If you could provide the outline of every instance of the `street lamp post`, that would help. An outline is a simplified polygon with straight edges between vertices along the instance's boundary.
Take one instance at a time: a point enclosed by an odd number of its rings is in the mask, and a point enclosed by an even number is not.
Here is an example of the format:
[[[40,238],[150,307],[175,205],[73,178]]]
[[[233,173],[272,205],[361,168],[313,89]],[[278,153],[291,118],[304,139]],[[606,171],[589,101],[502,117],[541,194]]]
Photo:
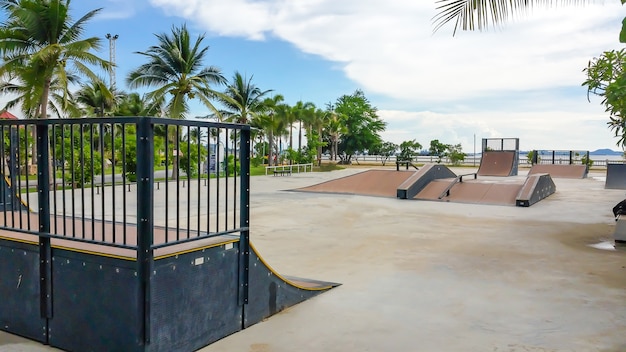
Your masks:
[[[116,34],[114,35],[109,34],[111,33],[107,33],[105,37],[105,38],[109,40],[109,52],[111,67],[109,74],[110,72],[110,77],[109,85],[111,90],[113,90],[116,84],[115,65],[116,58],[115,57],[115,42],[119,37],[120,36]]]

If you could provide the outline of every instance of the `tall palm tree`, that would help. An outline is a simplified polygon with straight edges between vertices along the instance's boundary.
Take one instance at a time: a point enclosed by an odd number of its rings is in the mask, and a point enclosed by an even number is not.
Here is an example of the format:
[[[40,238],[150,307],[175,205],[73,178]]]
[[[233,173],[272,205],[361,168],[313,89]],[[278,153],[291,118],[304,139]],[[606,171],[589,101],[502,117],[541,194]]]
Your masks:
[[[218,109],[213,104],[211,100],[221,95],[210,85],[223,85],[226,80],[219,69],[212,66],[206,67],[202,66],[208,50],[208,46],[202,47],[203,35],[199,35],[193,44],[185,24],[180,27],[173,26],[170,34],[157,34],[158,45],[149,47],[146,52],[135,52],[146,57],[149,61],[129,73],[127,83],[130,89],[145,87],[156,88],[147,94],[155,103],[162,100],[166,103],[164,107],[166,116],[177,119],[184,118],[189,111],[188,99],[197,99],[213,112],[218,113]]]
[[[72,108],[72,99],[69,89],[70,84],[77,81],[78,75],[94,79],[97,77],[88,66],[98,66],[106,70],[110,69],[110,63],[91,52],[100,48],[100,39],[96,37],[81,39],[85,24],[98,13],[101,9],[91,10],[74,23],[69,13],[70,0],[0,0],[0,8],[8,19],[0,25],[0,55],[4,56],[0,69],[0,81],[22,85],[22,92],[30,91],[30,94],[18,95],[18,100],[14,103],[20,103],[28,118],[47,118],[50,101],[56,102],[51,107],[59,116]],[[36,156],[36,144],[32,143],[32,158]],[[35,141],[36,133],[34,128],[30,131]]]
[[[304,122],[306,124],[311,117],[315,110],[315,105],[310,102],[306,102],[298,101],[292,108],[292,112],[294,120],[298,122],[298,153],[301,153],[302,145],[302,128]]]
[[[70,100],[69,84],[76,76],[69,73],[76,72],[81,76],[93,79],[98,78],[88,66],[99,66],[106,70],[110,69],[110,63],[100,58],[90,51],[100,49],[100,38],[96,37],[81,39],[85,24],[102,9],[92,10],[73,23],[69,7],[71,0],[0,0],[0,7],[6,14],[7,20],[0,25],[0,52],[3,56],[3,62],[0,68],[0,78],[5,79],[15,79],[37,87],[32,90],[36,95],[21,103],[33,104],[26,109],[37,114],[29,117],[47,118],[48,114],[48,105],[50,100],[51,86],[55,81],[55,88],[59,90],[64,103]]]
[[[329,113],[326,128],[330,141],[330,159],[336,161],[338,156],[338,146],[340,138],[342,135],[348,132],[343,119],[345,118],[344,115],[337,113],[331,105],[327,106],[328,115]]]
[[[197,99],[210,110],[219,115],[218,109],[213,105],[212,100],[222,95],[210,86],[224,84],[226,80],[219,69],[213,66],[203,67],[202,63],[206,56],[209,46],[202,47],[203,35],[199,35],[193,44],[185,24],[180,27],[173,26],[170,34],[157,34],[158,45],[149,47],[147,51],[136,53],[148,57],[148,62],[130,72],[127,78],[127,83],[130,88],[150,87],[155,89],[147,93],[147,97],[155,104],[163,104],[164,112],[168,118],[183,119],[189,111],[188,99]],[[172,178],[178,178],[178,157],[176,157],[172,172]]]
[[[75,97],[76,101],[80,104],[84,111],[85,115],[90,116],[104,116],[112,113],[116,105],[116,100],[114,94],[107,86],[101,78],[96,80],[92,80],[81,85],[79,90],[76,92]]]
[[[577,5],[583,3],[592,1],[578,0],[500,0],[436,0],[438,13],[433,17],[434,25],[434,30],[436,31],[449,22],[455,22],[453,34],[459,29],[464,30],[480,30],[487,29],[490,25],[496,27],[507,21],[513,16],[527,12],[530,8],[540,5],[552,6],[556,4],[573,4]],[[622,34],[626,27],[626,23],[623,23]]]
[[[322,138],[323,128],[326,126],[330,113],[326,111],[319,108],[316,108],[310,117],[308,121],[307,137],[307,141],[311,141],[312,138],[317,138],[316,144],[317,146],[317,154],[316,152],[318,166],[322,165],[321,164],[322,146]],[[315,130],[315,135],[311,132]]]
[[[248,79],[242,76],[239,72],[235,72],[231,82],[228,85],[225,92],[220,100],[225,107],[221,112],[224,120],[244,124],[249,123],[253,116],[263,110],[263,98],[273,90],[267,90],[263,91],[252,83],[252,76]]]
[[[271,166],[275,164],[274,162],[275,136],[279,135],[283,132],[285,125],[285,121],[281,119],[278,111],[282,109],[280,104],[285,100],[282,95],[278,94],[270,98],[265,98],[262,103],[263,108],[263,112],[254,116],[255,124],[264,130],[268,140],[269,153],[268,154],[268,165]]]
[[[121,94],[113,112],[113,116],[157,116],[157,114],[160,110],[160,105],[150,101],[145,96],[141,96],[139,93],[134,92],[127,94]]]

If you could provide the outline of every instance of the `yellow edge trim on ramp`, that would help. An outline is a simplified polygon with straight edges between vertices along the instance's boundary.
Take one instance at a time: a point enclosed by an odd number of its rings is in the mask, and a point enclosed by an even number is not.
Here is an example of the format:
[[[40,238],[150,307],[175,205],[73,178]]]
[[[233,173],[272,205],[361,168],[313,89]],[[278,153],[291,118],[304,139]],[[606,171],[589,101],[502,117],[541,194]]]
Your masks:
[[[302,286],[295,283],[281,275],[272,268],[261,256],[257,250],[251,242],[250,247],[252,251],[256,254],[257,258],[266,266],[271,273],[280,279],[285,283],[296,288],[308,291],[322,291],[330,289],[334,287],[331,285],[320,287],[314,288]]]
[[[131,261],[136,261],[136,258],[132,257],[124,256],[117,255],[94,251],[84,250],[70,247],[55,245],[51,245],[52,248],[60,249],[69,251],[87,254],[124,260]],[[154,257],[154,260],[158,260],[193,252],[232,243],[238,242],[240,239],[236,239],[199,247],[169,254]],[[10,241],[34,245],[38,245],[38,242],[26,240],[19,239],[8,237],[0,236],[0,239]]]
[[[185,250],[178,252],[163,255],[154,257],[154,260],[158,260],[167,258],[197,251],[211,248],[215,247],[232,243],[239,242],[239,239],[232,239],[234,240],[230,240],[213,244],[201,247]]]
[[[22,198],[17,196],[17,194],[15,194],[15,198],[16,198],[27,208],[29,212],[33,212],[33,211],[29,206]],[[11,187],[11,183],[7,176],[5,175],[3,175],[7,184]]]

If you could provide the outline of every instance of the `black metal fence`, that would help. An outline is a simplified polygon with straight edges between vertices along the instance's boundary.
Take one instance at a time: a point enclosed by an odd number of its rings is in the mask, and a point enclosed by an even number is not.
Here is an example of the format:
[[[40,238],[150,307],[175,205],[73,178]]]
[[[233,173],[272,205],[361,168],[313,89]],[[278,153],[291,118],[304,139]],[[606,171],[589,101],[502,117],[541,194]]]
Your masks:
[[[172,245],[221,235],[247,233],[249,189],[249,126],[201,121],[179,120],[143,117],[113,117],[103,118],[28,120],[0,120],[3,147],[0,151],[0,166],[5,178],[3,192],[11,192],[12,203],[5,200],[0,220],[0,229],[36,235],[44,239],[57,238],[134,250],[141,253]]]

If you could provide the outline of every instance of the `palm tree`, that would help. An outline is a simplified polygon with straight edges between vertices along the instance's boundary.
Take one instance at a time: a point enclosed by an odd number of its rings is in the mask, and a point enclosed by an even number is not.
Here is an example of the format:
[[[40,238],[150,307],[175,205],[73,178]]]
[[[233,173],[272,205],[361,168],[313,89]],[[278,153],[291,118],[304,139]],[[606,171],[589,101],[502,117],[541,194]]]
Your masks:
[[[308,143],[314,137],[318,138],[316,142],[317,148],[316,158],[319,167],[321,165],[322,143],[322,137],[323,129],[327,123],[330,113],[321,109],[317,108],[313,112],[308,121],[307,138]],[[312,131],[315,131],[315,137]]]
[[[3,56],[3,63],[0,67],[0,78],[18,80],[33,87],[34,96],[21,102],[27,105],[26,110],[35,114],[28,117],[46,118],[52,86],[59,91],[63,102],[67,103],[70,98],[69,85],[76,76],[68,72],[76,72],[81,75],[95,80],[97,76],[90,70],[89,65],[99,66],[107,71],[111,64],[90,52],[100,48],[100,39],[96,37],[80,39],[86,23],[102,9],[92,10],[73,23],[69,8],[70,0],[1,0],[0,7],[6,14],[8,20],[0,25],[0,52]]]
[[[311,117],[315,110],[315,105],[310,102],[303,103],[302,101],[298,101],[292,108],[292,110],[294,121],[299,121],[298,133],[299,131],[298,138],[298,153],[301,153],[302,145],[302,126],[304,122],[306,124]]]
[[[219,111],[210,100],[223,96],[211,88],[212,84],[220,85],[226,83],[225,79],[218,68],[212,66],[203,68],[202,63],[208,51],[208,47],[201,47],[205,35],[201,35],[192,43],[186,24],[180,27],[172,27],[171,34],[157,34],[158,45],[149,47],[147,51],[136,53],[148,57],[148,62],[142,65],[130,73],[127,78],[127,83],[130,88],[149,87],[157,87],[148,93],[146,97],[156,104],[163,104],[164,112],[168,117],[178,119],[185,118],[189,110],[188,99],[197,99],[213,112],[219,115]],[[176,157],[172,172],[172,178],[178,178],[178,158]]]
[[[8,19],[0,25],[0,54],[4,57],[0,69],[0,80],[20,86],[22,93],[14,103],[20,103],[28,118],[47,118],[49,105],[54,101],[51,108],[59,115],[73,108],[69,85],[78,81],[78,74],[93,79],[97,78],[88,66],[99,66],[107,71],[111,64],[90,52],[100,48],[100,39],[96,37],[81,39],[85,24],[98,13],[100,9],[93,10],[84,15],[77,22],[72,22],[69,8],[70,0],[0,0],[0,7]],[[32,143],[32,157],[36,156],[36,144]],[[5,86],[5,92],[17,88]],[[35,141],[36,132],[33,127],[31,132]]]
[[[220,100],[226,108],[220,111],[224,120],[244,124],[249,123],[253,116],[263,110],[263,97],[273,90],[267,90],[263,91],[252,83],[252,76],[248,79],[242,76],[239,72],[235,72],[232,80],[227,87],[225,92]]]
[[[490,24],[495,27],[509,20],[509,18],[521,13],[525,13],[531,8],[538,5],[544,5],[551,6],[558,3],[565,4],[573,4],[577,5],[587,1],[567,0],[560,1],[554,0],[537,0],[533,1],[527,0],[510,0],[506,1],[496,0],[436,0],[438,13],[433,17],[434,25],[434,31],[436,31],[449,22],[454,21],[454,34],[458,29],[465,30],[480,30],[487,29]],[[623,23],[622,33],[625,33],[626,23]]]
[[[160,105],[148,100],[145,95],[141,97],[138,93],[134,92],[129,94],[121,94],[112,113],[115,116],[157,116],[160,111]]]
[[[330,159],[336,161],[338,152],[338,146],[340,138],[343,134],[347,133],[347,128],[343,122],[344,116],[335,112],[333,107],[330,104],[327,108],[328,114],[328,118],[326,128],[330,141]]]
[[[272,98],[265,98],[262,103],[263,108],[262,113],[258,114],[254,117],[254,124],[265,131],[268,141],[269,152],[268,155],[268,165],[272,166],[274,163],[275,136],[280,136],[283,132],[286,126],[286,122],[281,119],[280,111],[285,109],[283,104],[281,104],[284,98],[281,94],[273,96]]]
[[[116,105],[116,100],[114,94],[107,86],[102,79],[97,79],[81,85],[81,87],[75,95],[75,99],[81,106],[87,116],[104,116],[111,113]]]
[[[184,119],[189,111],[188,99],[197,99],[213,112],[218,113],[218,109],[210,101],[221,94],[211,88],[212,84],[220,85],[226,83],[225,79],[218,68],[212,66],[203,68],[202,63],[208,51],[208,47],[202,47],[203,35],[198,36],[193,45],[186,25],[179,27],[172,27],[171,34],[157,34],[158,45],[149,47],[146,52],[135,52],[148,58],[148,62],[142,65],[130,73],[127,78],[128,88],[156,87],[146,95],[154,101],[165,101],[164,111],[169,118]]]

